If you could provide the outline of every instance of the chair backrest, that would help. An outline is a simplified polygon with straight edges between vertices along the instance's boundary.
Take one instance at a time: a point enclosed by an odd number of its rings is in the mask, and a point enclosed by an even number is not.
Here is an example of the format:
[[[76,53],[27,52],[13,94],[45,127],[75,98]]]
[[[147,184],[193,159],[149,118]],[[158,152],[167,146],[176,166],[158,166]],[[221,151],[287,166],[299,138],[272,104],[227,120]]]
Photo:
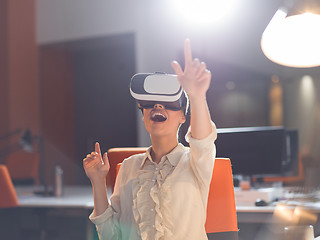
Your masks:
[[[9,173],[7,167],[4,165],[0,165],[0,208],[10,208],[17,207],[18,205],[18,200],[16,192]]]
[[[237,239],[238,231],[236,208],[235,201],[233,181],[232,170],[230,159],[226,158],[216,158],[211,182],[209,192],[207,207],[207,217],[205,227],[207,233],[229,233],[227,239]]]
[[[216,158],[209,193],[207,208],[207,217],[205,227],[207,233],[218,234],[218,239],[238,239],[238,230],[236,209],[234,192],[232,171],[230,159],[226,158]],[[109,184],[114,184],[117,172],[119,171],[122,161],[133,154],[145,152],[147,148],[117,148],[108,150],[109,155],[110,169],[110,177],[113,177],[113,181]],[[220,235],[225,233],[228,235]]]
[[[29,183],[36,184],[38,183],[38,179],[39,157],[39,153],[37,152],[31,152],[31,153],[23,151],[19,151],[11,154],[7,157],[6,161],[6,165],[13,181],[13,182],[22,183]]]
[[[146,152],[147,148],[143,147],[124,147],[122,148],[110,148],[108,151],[108,156],[110,167],[109,174],[108,172],[107,179],[107,188],[111,190],[113,192],[116,177],[117,173],[117,164],[122,162],[125,159],[135,154],[143,153]]]

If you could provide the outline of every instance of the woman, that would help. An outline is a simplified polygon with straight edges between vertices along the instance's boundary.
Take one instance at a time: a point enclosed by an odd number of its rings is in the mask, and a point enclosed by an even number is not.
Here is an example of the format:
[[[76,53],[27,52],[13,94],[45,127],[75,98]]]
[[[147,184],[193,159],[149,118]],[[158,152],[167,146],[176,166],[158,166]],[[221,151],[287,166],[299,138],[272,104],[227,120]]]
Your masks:
[[[186,93],[189,99],[191,111],[191,125],[187,134],[190,145],[190,149],[178,143],[177,133],[181,124],[185,122],[185,112],[182,105],[180,109],[173,109],[162,102],[152,102],[152,104],[138,104],[143,112],[143,119],[146,129],[150,135],[152,144],[145,154],[134,155],[123,162],[116,180],[115,188],[109,205],[106,192],[106,176],[109,170],[107,154],[101,155],[99,144],[95,144],[95,151],[88,155],[83,161],[84,169],[92,184],[94,199],[94,209],[90,217],[91,221],[96,225],[100,239],[128,239],[132,240],[141,239],[163,239],[198,240],[207,239],[205,228],[207,198],[215,159],[215,147],[214,142],[217,137],[215,125],[211,121],[206,99],[206,94],[211,81],[211,73],[206,68],[206,64],[196,59],[192,59],[190,41],[186,39],[184,48],[185,60],[184,72],[177,61],[172,62],[172,66],[177,76],[179,83]]]

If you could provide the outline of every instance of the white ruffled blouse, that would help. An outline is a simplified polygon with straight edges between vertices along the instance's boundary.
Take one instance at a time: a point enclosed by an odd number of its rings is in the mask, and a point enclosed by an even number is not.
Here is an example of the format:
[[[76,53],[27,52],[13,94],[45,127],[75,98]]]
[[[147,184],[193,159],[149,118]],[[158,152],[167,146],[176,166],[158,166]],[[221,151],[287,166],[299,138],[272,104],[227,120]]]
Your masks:
[[[123,162],[116,180],[114,192],[110,199],[111,203],[104,213],[99,216],[94,216],[94,212],[89,216],[90,220],[95,224],[100,239],[113,240],[198,240],[207,239],[205,229],[207,198],[214,164],[215,154],[215,147],[214,142],[217,136],[216,129],[213,123],[213,132],[206,138],[201,140],[193,139],[188,132],[190,148],[180,144],[168,154],[162,158],[159,164],[153,162],[150,154],[151,146],[146,153],[134,155]]]

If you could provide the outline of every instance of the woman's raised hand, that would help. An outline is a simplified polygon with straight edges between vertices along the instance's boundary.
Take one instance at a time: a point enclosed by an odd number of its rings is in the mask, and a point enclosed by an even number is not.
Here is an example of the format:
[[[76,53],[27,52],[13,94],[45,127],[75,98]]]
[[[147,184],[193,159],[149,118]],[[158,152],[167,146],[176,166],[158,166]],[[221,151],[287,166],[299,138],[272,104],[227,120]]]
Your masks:
[[[105,180],[110,168],[109,161],[106,153],[105,152],[102,158],[99,142],[98,144],[98,141],[95,145],[95,152],[91,152],[93,153],[87,155],[85,159],[83,159],[83,166],[86,173],[86,174],[91,181],[92,182],[98,180],[98,181],[102,179],[105,181]]]
[[[198,97],[205,97],[207,91],[210,85],[211,79],[211,72],[207,68],[206,64],[204,62],[200,62],[198,58],[192,59],[192,53],[189,39],[186,39],[184,45],[185,67],[183,71],[180,65],[177,61],[173,61],[171,64],[174,70],[178,77],[178,80],[183,89],[185,90],[189,98]]]

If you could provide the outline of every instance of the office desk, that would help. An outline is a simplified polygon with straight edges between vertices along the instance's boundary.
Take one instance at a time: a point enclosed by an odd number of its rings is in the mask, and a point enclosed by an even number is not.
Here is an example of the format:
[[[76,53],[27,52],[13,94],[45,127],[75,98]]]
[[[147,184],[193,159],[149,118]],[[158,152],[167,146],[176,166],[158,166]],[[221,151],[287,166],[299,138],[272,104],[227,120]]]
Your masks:
[[[257,223],[262,223],[283,222],[292,223],[292,221],[299,221],[302,219],[310,218],[309,220],[315,221],[313,215],[317,218],[320,213],[320,192],[308,193],[310,194],[300,193],[301,189],[293,187],[278,187],[274,188],[252,188],[252,189],[243,191],[239,188],[235,188],[236,208],[237,208],[238,222]],[[264,199],[266,202],[272,202],[271,205],[257,207],[254,203],[257,198]],[[271,201],[275,199],[287,199],[276,202]],[[281,215],[286,215],[288,219],[286,219]]]
[[[73,217],[73,219],[81,219],[81,226],[81,230],[84,234],[83,239],[89,240],[94,239],[94,226],[88,218],[93,209],[93,195],[91,186],[65,186],[63,194],[60,198],[53,196],[42,196],[33,193],[43,189],[35,187],[17,186],[16,189],[18,197],[19,207],[23,215],[28,215],[24,221],[36,221],[40,223],[39,231],[41,232],[41,239],[45,239],[46,229],[48,224],[46,224],[48,216],[60,216],[60,220],[64,216],[69,217]],[[34,215],[36,215],[37,220],[34,219]],[[59,231],[68,231],[62,229]],[[29,225],[28,228],[32,228]]]
[[[93,210],[93,197],[92,190],[91,186],[65,186],[63,194],[60,198],[53,196],[42,196],[33,193],[42,188],[30,187],[16,187],[18,197],[19,207],[32,208],[73,208],[88,209]]]
[[[275,209],[275,206],[255,207],[257,206],[243,206],[236,203],[237,219],[239,224],[240,223],[268,223],[273,221],[273,213]]]
[[[302,205],[290,206],[279,204],[276,206],[266,206],[262,207],[250,206],[236,206],[237,210],[237,214],[239,233],[239,240],[245,240],[249,239],[258,240],[268,240],[272,239],[276,240],[281,239],[281,235],[285,226],[296,225],[313,225],[314,227],[315,236],[320,236],[320,208],[306,207]]]
[[[26,209],[39,209],[44,211],[41,211],[45,213],[48,211],[54,212],[59,211],[65,214],[73,215],[85,218],[86,220],[86,239],[93,239],[94,226],[88,218],[93,208],[93,198],[91,186],[66,186],[64,189],[64,194],[61,198],[51,197],[45,197],[33,194],[35,189],[32,187],[16,187],[19,203],[19,208]],[[274,212],[278,210],[276,205],[260,207],[253,206],[246,206],[236,203],[238,221],[239,225],[248,223],[273,224],[282,221],[276,218]],[[319,207],[309,207],[299,206],[299,209],[305,211],[316,217],[319,222],[320,210],[320,204]],[[286,206],[287,210],[294,212],[297,206]],[[107,196],[111,196],[109,192]]]
[[[306,221],[306,222],[310,221],[310,223],[316,221],[320,219],[320,208],[315,208],[305,207],[301,205],[293,206],[286,206],[282,205],[286,209],[286,213],[296,218],[283,219],[280,215],[276,214],[278,209],[281,204],[277,206],[267,206],[261,207],[251,206],[253,207],[247,206],[236,205],[238,223],[259,223],[263,224],[270,223],[291,223],[291,221],[295,221],[300,222]]]

